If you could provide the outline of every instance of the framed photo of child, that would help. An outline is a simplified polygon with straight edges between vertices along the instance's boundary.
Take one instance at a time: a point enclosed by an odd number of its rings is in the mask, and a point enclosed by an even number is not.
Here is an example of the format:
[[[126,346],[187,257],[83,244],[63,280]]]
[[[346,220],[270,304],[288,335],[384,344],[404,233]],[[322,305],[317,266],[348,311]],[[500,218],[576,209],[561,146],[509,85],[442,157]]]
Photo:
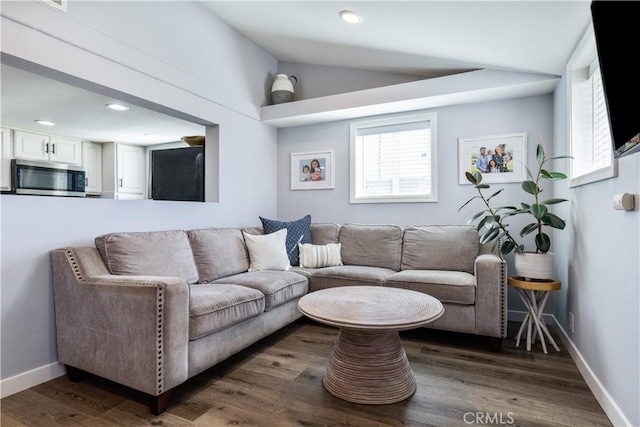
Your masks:
[[[335,188],[335,178],[334,161],[335,149],[325,151],[297,153],[291,153],[291,190],[304,190],[331,189]]]
[[[482,182],[489,184],[522,182],[526,180],[526,171],[525,166],[527,159],[527,132],[517,132],[513,133],[473,137],[460,137],[458,154],[459,162],[459,185],[472,184],[466,179],[465,172],[473,173],[480,172],[483,178]]]

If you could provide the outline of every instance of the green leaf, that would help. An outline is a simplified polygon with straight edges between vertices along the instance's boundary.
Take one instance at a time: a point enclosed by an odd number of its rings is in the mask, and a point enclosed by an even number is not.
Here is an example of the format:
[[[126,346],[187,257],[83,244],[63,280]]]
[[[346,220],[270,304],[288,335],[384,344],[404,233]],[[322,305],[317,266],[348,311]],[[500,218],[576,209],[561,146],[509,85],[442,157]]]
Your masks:
[[[489,214],[488,216],[486,216],[478,223],[477,230],[480,231],[484,226],[490,216]]]
[[[532,181],[524,181],[522,184],[522,189],[526,192],[530,194],[535,195],[539,192],[538,189],[537,185]]]
[[[471,183],[475,185],[477,184],[477,181],[475,177],[469,172],[465,172],[466,179]]]
[[[547,171],[543,169],[540,169],[540,173],[542,176],[543,177],[547,179],[553,179],[553,178],[552,174]]]
[[[481,173],[479,172],[475,172],[474,175],[476,182],[476,184],[482,183],[481,182],[483,178]]]
[[[486,233],[480,237],[480,244],[484,244],[492,240],[500,234],[500,230],[497,228],[495,228],[490,230]]]
[[[509,240],[503,242],[500,249],[501,253],[506,255],[515,249],[515,245]]]
[[[473,197],[463,204],[458,210],[459,213],[460,211],[461,210],[472,201],[477,198],[480,198],[480,196],[475,196]]]
[[[467,222],[467,224],[471,224],[473,222],[477,219],[484,214],[485,214],[486,211],[480,211],[472,216]]]
[[[530,209],[530,205],[525,203],[521,203],[521,205],[522,209],[528,211]]]
[[[565,159],[573,159],[573,157],[568,155],[564,156],[558,156],[549,158],[548,160],[552,160]]]
[[[542,144],[538,144],[536,151],[536,159],[539,164],[542,164],[544,160],[544,155],[545,155],[543,146]]]
[[[497,207],[493,209],[495,210],[493,211],[498,212],[502,210],[516,210],[518,209],[514,206],[500,206],[502,207]]]
[[[559,172],[551,172],[552,179],[557,180],[562,180],[567,178],[567,175],[563,173]]]
[[[486,184],[479,184],[474,187],[477,189],[486,189],[490,188],[490,185]]]
[[[540,203],[547,205],[551,205],[560,203],[568,201],[567,199],[554,198],[552,199],[548,199],[541,202]]]
[[[498,228],[499,226],[500,216],[496,215],[495,216],[489,215],[485,217],[486,221],[485,220],[484,226],[485,228],[490,229]]]
[[[487,202],[493,198],[494,197],[501,193],[504,189],[505,188],[501,189],[497,191],[488,198],[487,197]]]
[[[531,223],[524,227],[523,227],[520,233],[520,236],[523,237],[529,234],[537,229],[538,225],[537,223]]]
[[[541,219],[545,225],[547,225],[557,229],[564,229],[566,225],[566,221],[565,221],[554,214],[552,213],[548,213],[544,215],[543,215]]]
[[[540,220],[548,211],[547,207],[541,204],[535,204],[531,205],[530,210],[531,213],[535,218]]]
[[[532,174],[528,167],[525,164],[524,166],[526,171],[529,179],[531,181],[535,181],[535,179]]]
[[[538,251],[542,253],[546,253],[549,251],[551,242],[549,236],[544,233],[540,233],[536,235],[535,239],[535,243]]]

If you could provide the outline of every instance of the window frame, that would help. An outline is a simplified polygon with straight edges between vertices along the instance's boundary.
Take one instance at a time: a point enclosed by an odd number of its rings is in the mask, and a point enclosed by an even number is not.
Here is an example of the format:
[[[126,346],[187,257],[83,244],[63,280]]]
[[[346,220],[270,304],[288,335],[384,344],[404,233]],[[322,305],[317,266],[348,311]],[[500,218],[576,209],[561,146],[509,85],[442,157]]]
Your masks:
[[[433,112],[428,113],[408,114],[398,116],[354,121],[350,123],[350,204],[375,203],[425,203],[438,202],[438,184],[437,179],[438,175],[437,162],[437,113]],[[357,157],[357,131],[360,129],[383,126],[408,124],[416,122],[422,122],[427,121],[430,123],[430,147],[431,169],[431,194],[416,196],[392,195],[370,196],[358,196],[356,191]]]
[[[582,121],[577,117],[583,113],[573,108],[573,104],[579,102],[576,85],[581,81],[589,80],[588,70],[590,66],[598,61],[596,44],[593,26],[589,25],[578,46],[567,63],[566,71],[567,79],[567,138],[570,154],[573,158],[569,163],[569,177],[568,184],[570,188],[616,177],[618,173],[616,160],[611,152],[612,159],[610,165],[591,170],[577,176],[578,165],[581,157],[578,147],[579,141],[585,137],[579,136],[587,132]]]

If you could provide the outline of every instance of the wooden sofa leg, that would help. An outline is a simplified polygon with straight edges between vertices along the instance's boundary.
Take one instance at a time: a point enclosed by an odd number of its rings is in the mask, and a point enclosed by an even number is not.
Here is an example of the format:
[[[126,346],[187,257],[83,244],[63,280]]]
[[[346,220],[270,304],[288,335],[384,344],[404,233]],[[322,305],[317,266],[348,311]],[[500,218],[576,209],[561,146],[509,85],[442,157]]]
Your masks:
[[[78,382],[82,380],[85,372],[77,368],[67,365],[65,365],[66,370],[67,374],[68,377],[71,382]]]
[[[159,415],[166,411],[170,398],[172,390],[168,390],[157,396],[150,396],[149,405],[149,411],[154,415]]]
[[[503,338],[495,337],[489,337],[489,343],[490,351],[495,352],[497,353],[501,351],[502,344],[503,342]]]

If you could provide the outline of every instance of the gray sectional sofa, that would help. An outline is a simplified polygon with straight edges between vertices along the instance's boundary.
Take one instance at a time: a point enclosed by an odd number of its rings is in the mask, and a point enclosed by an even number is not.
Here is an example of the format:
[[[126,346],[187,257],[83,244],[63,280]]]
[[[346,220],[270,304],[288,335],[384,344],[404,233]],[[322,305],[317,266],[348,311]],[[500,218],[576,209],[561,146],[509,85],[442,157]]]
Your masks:
[[[341,243],[342,265],[313,269],[297,267],[284,271],[249,271],[250,259],[241,229],[219,228],[132,233],[112,233],[96,238],[96,247],[72,247],[55,250],[51,252],[59,362],[66,365],[70,380],[77,380],[86,371],[146,393],[150,396],[150,411],[157,415],[165,410],[173,388],[299,318],[297,301],[308,292],[335,286],[364,285],[393,286],[428,293],[443,302],[445,314],[427,326],[433,328],[489,336],[495,351],[506,334],[506,264],[499,256],[479,253],[478,234],[473,226],[410,226],[347,224],[311,224],[312,244]],[[261,228],[243,230],[252,234],[262,234]]]

